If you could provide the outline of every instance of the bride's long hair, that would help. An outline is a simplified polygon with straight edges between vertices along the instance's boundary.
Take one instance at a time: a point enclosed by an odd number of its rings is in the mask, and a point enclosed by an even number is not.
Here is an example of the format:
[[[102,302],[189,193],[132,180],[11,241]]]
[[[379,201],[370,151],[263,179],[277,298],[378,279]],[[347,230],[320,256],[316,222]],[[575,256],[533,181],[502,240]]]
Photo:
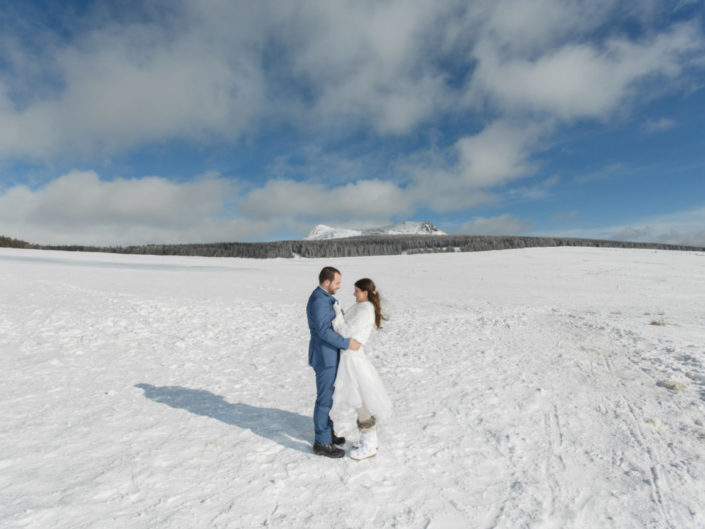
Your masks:
[[[368,293],[368,300],[373,304],[375,312],[375,324],[378,329],[380,329],[382,320],[388,320],[388,318],[382,313],[381,308],[380,296],[375,284],[370,278],[363,278],[358,280],[355,284],[357,288]]]

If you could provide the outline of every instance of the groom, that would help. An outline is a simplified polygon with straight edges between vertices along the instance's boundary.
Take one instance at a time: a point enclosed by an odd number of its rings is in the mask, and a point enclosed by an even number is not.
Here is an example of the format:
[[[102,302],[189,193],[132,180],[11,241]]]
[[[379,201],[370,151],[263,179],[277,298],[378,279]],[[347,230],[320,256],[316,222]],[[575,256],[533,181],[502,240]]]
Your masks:
[[[333,296],[340,287],[341,273],[334,267],[324,267],[319,274],[319,285],[312,293],[307,304],[307,318],[311,337],[309,347],[309,365],[313,367],[316,376],[317,396],[313,416],[315,435],[313,450],[315,454],[335,458],[344,456],[344,451],[335,446],[345,444],[345,438],[334,436],[333,423],[329,416],[332,405],[333,390],[338,368],[340,351],[347,349],[357,350],[361,347],[357,340],[345,338],[334,331],[331,324],[336,314],[333,307],[336,300]]]

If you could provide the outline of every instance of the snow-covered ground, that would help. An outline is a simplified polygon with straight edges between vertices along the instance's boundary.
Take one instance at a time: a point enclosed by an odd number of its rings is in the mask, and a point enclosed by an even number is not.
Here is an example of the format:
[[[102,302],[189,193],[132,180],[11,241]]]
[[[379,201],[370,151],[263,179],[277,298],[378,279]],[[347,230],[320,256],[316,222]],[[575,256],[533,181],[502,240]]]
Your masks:
[[[129,256],[0,249],[0,528],[242,528],[256,527],[329,528],[702,528],[705,518],[705,253],[581,248],[538,248],[498,252],[311,260],[257,260]],[[395,402],[395,416],[379,429],[379,456],[366,461],[332,460],[311,454],[314,376],[307,364],[306,300],[324,264],[337,265],[343,272],[342,305],[351,305],[354,279],[371,276],[382,292],[390,319],[367,348]],[[339,418],[338,431],[353,437],[352,415]]]

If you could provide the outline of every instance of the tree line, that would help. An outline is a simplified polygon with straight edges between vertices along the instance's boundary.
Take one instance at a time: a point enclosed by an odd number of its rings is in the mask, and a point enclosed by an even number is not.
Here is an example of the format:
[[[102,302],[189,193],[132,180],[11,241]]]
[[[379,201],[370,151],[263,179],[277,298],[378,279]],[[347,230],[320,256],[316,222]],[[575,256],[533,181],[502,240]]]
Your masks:
[[[43,246],[34,245],[6,237],[0,238],[0,246],[7,246],[53,250],[103,252],[127,254],[253,258],[257,259],[302,257],[307,258],[329,258],[449,252],[469,252],[539,247],[579,246],[588,247],[654,249],[692,251],[705,251],[705,247],[590,239],[549,237],[508,236],[447,235],[380,235],[321,240],[298,240],[263,242],[232,242],[189,244],[155,244],[119,247],[100,247],[79,245]]]
[[[5,236],[0,235],[0,247],[18,248],[39,249],[40,247],[39,245],[35,245],[21,240],[12,238]]]

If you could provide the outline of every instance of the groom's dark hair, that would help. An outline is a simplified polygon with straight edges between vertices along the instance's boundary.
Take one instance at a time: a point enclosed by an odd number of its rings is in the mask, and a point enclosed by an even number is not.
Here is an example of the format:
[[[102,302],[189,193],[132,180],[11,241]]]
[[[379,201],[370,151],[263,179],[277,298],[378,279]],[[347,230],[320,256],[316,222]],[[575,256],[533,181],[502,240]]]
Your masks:
[[[323,284],[327,280],[332,282],[334,279],[336,274],[342,275],[338,269],[328,266],[323,268],[319,274],[319,284]]]

